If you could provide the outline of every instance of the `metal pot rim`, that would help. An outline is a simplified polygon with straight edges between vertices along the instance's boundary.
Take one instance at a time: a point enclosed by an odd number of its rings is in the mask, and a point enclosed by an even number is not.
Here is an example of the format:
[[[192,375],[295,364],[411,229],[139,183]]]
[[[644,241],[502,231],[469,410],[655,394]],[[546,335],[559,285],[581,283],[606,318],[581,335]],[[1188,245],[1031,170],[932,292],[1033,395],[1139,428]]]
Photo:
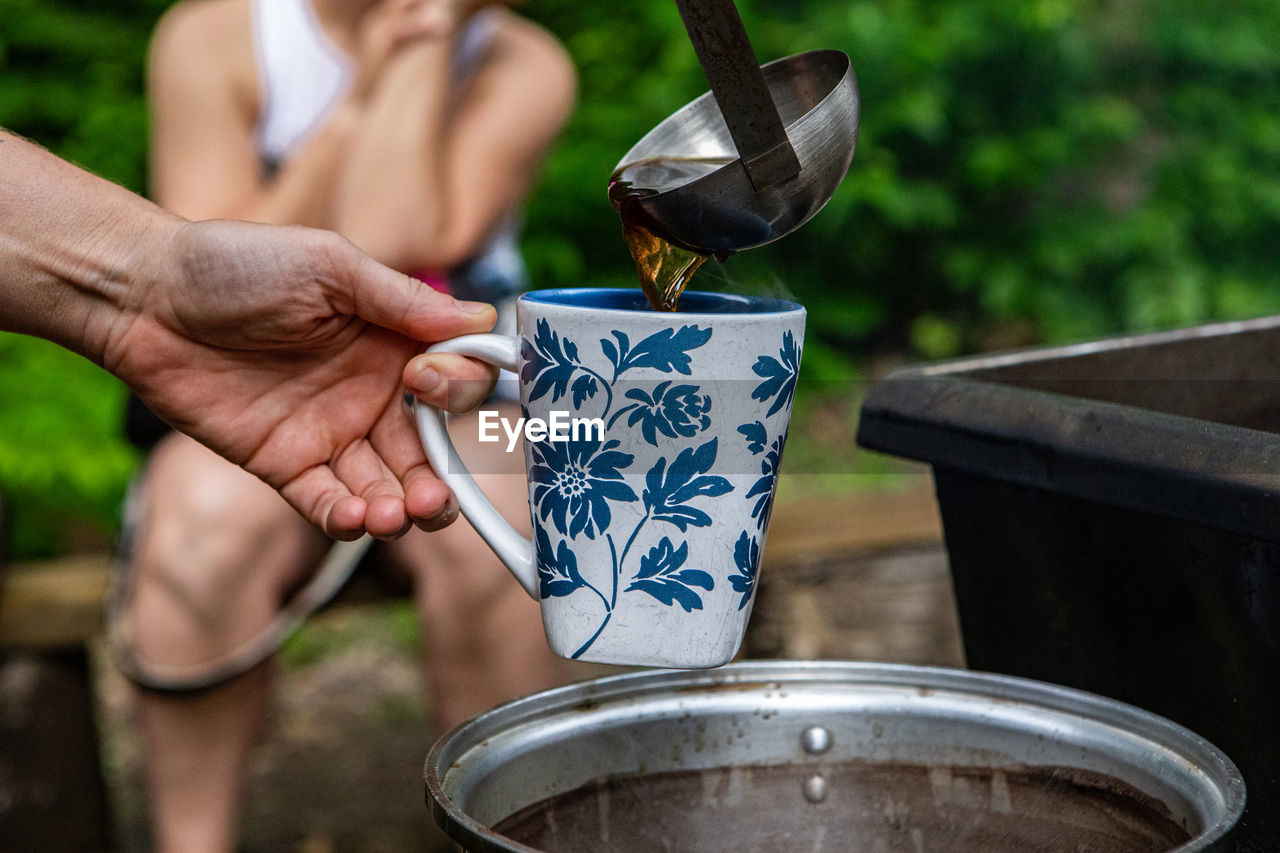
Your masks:
[[[444,790],[445,777],[464,753],[486,743],[501,732],[570,711],[586,715],[620,702],[641,706],[645,699],[678,694],[688,697],[739,690],[746,692],[765,687],[776,690],[846,686],[852,688],[910,688],[923,697],[935,694],[952,694],[1001,704],[1073,715],[1089,723],[1134,734],[1177,755],[1216,784],[1225,802],[1220,818],[1175,851],[1196,850],[1225,834],[1238,820],[1245,807],[1245,781],[1234,763],[1213,744],[1186,728],[1166,718],[1102,696],[1031,679],[948,668],[871,662],[784,661],[737,662],[714,670],[646,670],[590,680],[539,693],[498,706],[467,721],[442,736],[431,748],[425,764],[426,795],[435,817],[449,835],[473,851],[533,850],[497,834],[465,812]]]

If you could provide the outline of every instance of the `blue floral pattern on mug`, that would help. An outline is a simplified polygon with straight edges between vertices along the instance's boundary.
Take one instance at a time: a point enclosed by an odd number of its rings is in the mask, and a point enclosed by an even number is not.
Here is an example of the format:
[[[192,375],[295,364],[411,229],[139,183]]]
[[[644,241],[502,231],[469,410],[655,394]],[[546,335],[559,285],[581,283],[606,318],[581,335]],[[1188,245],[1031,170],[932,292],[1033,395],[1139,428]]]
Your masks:
[[[739,572],[728,577],[733,589],[742,594],[737,609],[744,609],[749,602],[754,591],[759,566],[760,552],[759,541],[743,530],[734,546],[734,563]]]
[[[588,585],[579,572],[575,553],[567,547],[567,543],[562,540],[554,552],[545,529],[539,527],[536,531],[537,544],[535,549],[536,555],[540,594],[542,598],[565,596],[580,588]]]
[[[572,381],[574,405],[580,405],[583,400],[594,395],[598,376],[582,367],[578,359],[577,347],[572,341],[561,342],[559,335],[551,330],[546,320],[539,320],[533,342],[522,340],[521,355],[525,362],[521,372],[522,382],[536,382],[530,399],[538,399],[549,391],[553,394],[552,400],[557,401],[569,392],[569,386]]]
[[[536,442],[530,446],[536,463],[530,472],[534,487],[534,508],[542,519],[550,518],[559,532],[575,538],[581,533],[594,539],[597,529],[607,529],[612,521],[608,501],[633,501],[637,499],[633,490],[622,481],[620,469],[630,465],[635,457],[614,449],[620,444],[616,440],[603,443],[589,440],[572,440],[564,442]]]
[[[711,575],[705,571],[694,568],[683,568],[688,556],[688,543],[682,543],[677,549],[665,535],[640,561],[640,567],[627,591],[637,590],[646,592],[666,605],[678,604],[687,612],[702,609],[702,600],[695,587],[709,591],[714,588],[714,581]]]
[[[645,440],[656,446],[658,432],[669,438],[690,437],[710,426],[711,396],[699,394],[699,387],[691,384],[673,385],[671,381],[663,381],[650,392],[642,388],[633,388],[626,391],[624,397],[635,402],[619,408],[610,420],[610,425],[624,414],[630,413],[626,423],[629,427],[640,423]]]
[[[753,367],[753,372],[766,379],[752,392],[752,398],[764,402],[773,401],[765,416],[771,416],[785,406],[789,407],[793,401],[798,373],[800,358],[799,346],[790,332],[786,332],[777,358],[761,355]]]
[[[721,391],[696,378],[697,357],[713,340],[713,330],[694,323],[676,324],[636,339],[619,330],[587,342],[567,339],[539,318],[532,338],[520,338],[525,400],[572,401],[574,408],[599,418],[604,434],[593,438],[529,443],[530,499],[535,525],[535,556],[540,597],[573,600],[577,608],[598,614],[572,657],[582,657],[604,634],[621,606],[635,596],[680,615],[703,611],[708,595],[733,596],[739,611],[752,601],[800,363],[800,344],[789,330],[744,358],[739,375],[755,375],[752,385]],[[726,514],[753,528],[718,546],[720,557],[696,556],[688,538],[726,511],[728,501],[739,507]],[[737,433],[747,445],[733,441],[733,457],[743,469],[724,476],[720,442]],[[741,395],[732,408],[719,394]],[[761,413],[746,422],[738,420],[747,410]],[[717,425],[717,419],[736,411],[735,419]],[[644,445],[651,448],[640,463],[636,455]]]
[[[690,526],[703,527],[711,525],[711,516],[690,502],[696,497],[720,497],[733,489],[725,477],[706,475],[716,460],[718,439],[713,439],[697,448],[684,448],[667,467],[667,458],[660,458],[646,474],[643,501],[649,517],[675,525],[683,532]]]
[[[647,336],[632,349],[627,335],[616,330],[611,333],[616,340],[601,339],[600,345],[603,352],[614,367],[614,380],[629,369],[647,367],[666,372],[675,372],[690,376],[691,357],[688,352],[704,345],[711,338],[711,330],[688,325],[678,329],[669,329]]]
[[[757,498],[750,515],[756,520],[758,528],[765,529],[770,519],[782,455],[786,440],[785,432],[773,441],[768,451],[764,453],[767,436],[763,422],[756,422],[739,426],[738,431],[746,437],[749,451],[755,455],[764,454],[760,463],[761,475],[745,494],[747,498]]]

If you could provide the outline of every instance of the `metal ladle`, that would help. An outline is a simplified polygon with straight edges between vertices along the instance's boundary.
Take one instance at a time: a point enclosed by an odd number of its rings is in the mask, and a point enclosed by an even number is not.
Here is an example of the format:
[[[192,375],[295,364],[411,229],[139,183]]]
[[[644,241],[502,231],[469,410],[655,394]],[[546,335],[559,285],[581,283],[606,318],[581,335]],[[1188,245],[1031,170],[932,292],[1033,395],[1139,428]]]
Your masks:
[[[619,162],[615,175],[637,166],[673,167],[662,180],[653,181],[660,190],[635,200],[650,230],[672,242],[706,254],[723,254],[755,247],[783,237],[811,218],[827,202],[847,171],[855,148],[859,115],[856,81],[848,55],[836,50],[814,50],[759,66],[732,0],[677,0],[678,8],[712,90],[679,109],[642,138]],[[711,164],[699,169],[680,168],[682,163]]]

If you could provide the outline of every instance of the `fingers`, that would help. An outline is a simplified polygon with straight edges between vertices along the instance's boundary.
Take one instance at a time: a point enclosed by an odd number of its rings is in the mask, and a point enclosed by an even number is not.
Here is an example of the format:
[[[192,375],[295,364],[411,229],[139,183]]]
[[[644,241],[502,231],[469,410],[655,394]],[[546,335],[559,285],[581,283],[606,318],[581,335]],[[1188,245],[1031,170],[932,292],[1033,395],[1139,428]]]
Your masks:
[[[315,466],[283,486],[279,491],[294,508],[331,538],[342,541],[353,541],[367,532],[379,539],[392,539],[404,534],[412,524],[428,531],[440,530],[458,518],[457,503],[448,487],[436,478],[429,466],[422,464],[407,471],[402,482],[390,477],[369,481],[366,474],[357,474],[368,496],[356,494],[330,466]],[[356,469],[368,464],[355,460],[342,467]]]
[[[336,288],[328,295],[340,313],[351,314],[422,342],[434,342],[464,334],[488,332],[496,320],[496,310],[486,303],[461,301],[434,290],[424,283],[379,264],[348,241],[329,232],[316,232],[318,240],[323,241],[325,257],[332,269],[328,278]]]
[[[361,537],[365,531],[364,521],[366,517],[368,506],[363,500],[353,495],[347,495],[334,502],[329,511],[323,519],[321,526],[331,538],[342,541],[353,541]]]
[[[279,488],[281,495],[302,515],[332,538],[343,541],[351,541],[364,534],[364,524],[367,506],[364,500],[353,495],[328,466],[314,466],[303,472]]]
[[[498,377],[498,369],[491,365],[453,353],[424,353],[413,358],[405,367],[402,378],[406,386],[423,402],[454,414],[464,413],[478,407],[490,395]]]
[[[440,481],[428,463],[416,428],[409,412],[399,405],[395,405],[383,414],[370,433],[370,442],[392,474],[398,479],[403,491],[404,515],[413,523],[425,530],[436,530],[445,527],[457,517],[458,508],[448,487]]]
[[[457,27],[457,15],[451,4],[443,2],[420,3],[414,11],[411,27],[413,33],[423,36],[436,37],[444,37],[450,35]]]
[[[363,440],[354,443],[337,456],[331,465],[334,474],[351,492],[366,501],[366,509],[363,524],[365,530],[375,538],[388,539],[398,537],[408,530],[410,523],[405,511],[401,483],[369,442]]]
[[[428,532],[442,529],[453,523],[457,519],[459,512],[458,504],[452,492],[435,475],[426,465],[412,472],[405,481],[405,503],[406,513],[417,527]]]
[[[412,5],[408,16],[407,27],[411,34],[423,37],[446,38],[455,34],[466,20],[487,2],[487,0],[425,0]]]

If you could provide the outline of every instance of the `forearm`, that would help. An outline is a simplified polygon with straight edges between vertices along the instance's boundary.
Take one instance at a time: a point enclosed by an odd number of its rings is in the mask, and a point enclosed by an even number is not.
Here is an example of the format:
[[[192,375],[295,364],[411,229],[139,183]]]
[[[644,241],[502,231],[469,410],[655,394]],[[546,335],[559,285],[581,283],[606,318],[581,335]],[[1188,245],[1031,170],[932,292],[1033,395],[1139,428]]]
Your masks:
[[[514,16],[504,15],[482,58],[455,92],[450,86],[447,56],[408,52],[381,82],[401,84],[399,89],[388,86],[353,142],[353,159],[341,177],[334,208],[339,230],[384,262],[402,269],[447,269],[473,256],[498,224],[507,219],[525,196],[545,154],[572,107],[575,83],[569,58],[547,32]],[[365,156],[356,160],[356,148]]]
[[[337,107],[327,123],[314,134],[246,199],[218,216],[272,224],[294,224],[333,229],[336,224],[332,215],[333,199],[338,175],[348,151],[353,130],[359,123],[359,107],[353,102],[344,102]]]
[[[114,332],[127,321],[157,277],[149,273],[165,261],[164,247],[183,221],[120,187],[83,171],[26,141],[0,129],[0,289],[0,328],[45,337],[102,364]]]
[[[333,227],[377,259],[395,268],[445,267],[456,261],[449,247],[441,245],[449,209],[446,154],[449,101],[450,53],[446,42],[422,42],[406,50],[388,65],[365,105],[360,132],[352,138],[347,159],[338,176],[332,207]]]

